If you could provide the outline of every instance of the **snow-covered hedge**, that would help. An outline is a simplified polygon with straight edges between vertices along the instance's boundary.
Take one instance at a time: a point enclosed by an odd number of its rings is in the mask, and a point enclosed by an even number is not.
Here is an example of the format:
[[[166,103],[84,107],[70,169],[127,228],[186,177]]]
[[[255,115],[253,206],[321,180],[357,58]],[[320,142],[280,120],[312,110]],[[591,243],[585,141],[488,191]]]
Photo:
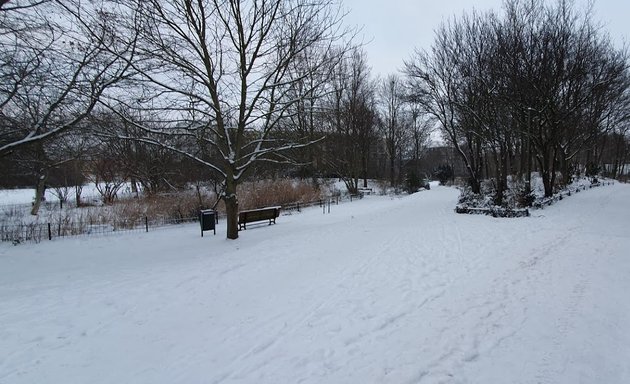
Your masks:
[[[609,180],[602,181],[596,178],[575,178],[572,183],[559,190],[551,197],[545,197],[542,187],[542,180],[538,177],[534,177],[531,183],[531,191],[527,191],[526,184],[522,181],[509,180],[509,187],[503,197],[503,204],[499,206],[495,205],[493,196],[494,191],[492,179],[482,183],[482,190],[480,194],[474,194],[468,186],[460,187],[461,193],[455,209],[457,213],[490,215],[494,217],[518,217],[529,216],[529,208],[541,209],[575,193],[599,186],[612,184],[613,182]]]

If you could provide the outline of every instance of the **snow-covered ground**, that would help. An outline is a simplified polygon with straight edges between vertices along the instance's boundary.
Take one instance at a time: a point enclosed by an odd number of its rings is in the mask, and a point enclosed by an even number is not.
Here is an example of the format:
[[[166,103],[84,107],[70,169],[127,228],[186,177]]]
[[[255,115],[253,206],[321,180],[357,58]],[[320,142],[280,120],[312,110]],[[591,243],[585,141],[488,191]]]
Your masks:
[[[0,206],[6,205],[29,204],[34,200],[35,194],[34,189],[20,188],[22,189],[0,189]],[[51,201],[58,201],[58,199],[52,194],[51,190],[46,190],[45,195],[46,200]]]
[[[224,240],[224,222],[216,235],[201,238],[196,224],[142,234],[83,238],[15,246],[0,244],[0,383],[568,383],[630,383],[630,185],[615,185],[584,191],[523,219],[507,219],[453,214],[458,190],[439,186],[404,198],[372,196],[353,203],[333,206],[329,215],[316,208],[293,215],[280,217],[276,225],[251,227],[236,241]]]

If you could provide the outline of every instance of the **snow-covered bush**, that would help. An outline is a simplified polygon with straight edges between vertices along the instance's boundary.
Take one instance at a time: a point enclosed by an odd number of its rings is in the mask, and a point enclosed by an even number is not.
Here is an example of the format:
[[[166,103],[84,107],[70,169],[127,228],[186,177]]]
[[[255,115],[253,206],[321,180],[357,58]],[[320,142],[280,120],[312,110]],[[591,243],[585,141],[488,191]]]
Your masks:
[[[417,192],[418,190],[422,185],[423,184],[421,179],[416,172],[412,171],[408,173],[406,178],[404,188],[405,186],[405,191],[410,194],[413,193]]]
[[[469,186],[462,186],[464,187],[459,187],[460,191],[460,195],[458,201],[458,206],[472,207],[477,208],[488,208],[493,206],[493,202],[492,197],[484,193],[478,194],[473,193]]]
[[[446,185],[447,182],[452,179],[454,175],[454,171],[452,167],[448,164],[444,164],[437,167],[433,170],[433,178],[439,180],[440,185]]]

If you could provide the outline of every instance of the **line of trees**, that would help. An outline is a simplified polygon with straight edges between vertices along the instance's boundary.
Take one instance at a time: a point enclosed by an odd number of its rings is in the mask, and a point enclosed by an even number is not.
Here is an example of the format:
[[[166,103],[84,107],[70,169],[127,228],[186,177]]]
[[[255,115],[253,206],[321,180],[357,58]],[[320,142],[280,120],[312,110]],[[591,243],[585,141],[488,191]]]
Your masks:
[[[153,194],[208,180],[217,186],[227,211],[227,238],[237,239],[238,185],[248,178],[284,172],[305,177],[338,176],[353,193],[370,178],[387,178],[391,186],[400,186],[406,176],[423,171],[422,160],[432,128],[437,126],[465,165],[472,190],[479,194],[482,180],[491,177],[496,182],[495,203],[501,204],[511,175],[529,182],[532,171],[540,171],[548,195],[581,165],[609,163],[613,172],[620,172],[628,157],[629,76],[627,52],[613,47],[608,37],[593,23],[589,9],[580,13],[568,0],[551,6],[540,0],[507,0],[502,13],[475,13],[448,21],[438,29],[432,50],[418,52],[406,63],[404,74],[373,78],[364,50],[353,42],[355,30],[343,26],[344,13],[335,0],[148,0],[98,0],[87,2],[52,0],[17,0],[0,2],[0,161],[5,171],[29,175],[38,192],[32,212],[36,214],[45,186],[79,185],[86,177],[100,184],[107,199],[114,199],[123,181],[129,182],[133,190]],[[81,192],[79,186],[74,193],[79,204]]]
[[[173,169],[185,165],[194,172],[178,172],[193,181],[202,176],[221,183],[221,197],[227,210],[227,238],[237,238],[238,186],[244,179],[278,164],[295,164],[296,159],[311,166],[308,176],[334,173],[344,178],[352,191],[356,191],[360,175],[367,180],[370,159],[378,140],[380,101],[375,94],[378,87],[370,75],[365,54],[352,43],[354,30],[342,26],[344,13],[334,0],[265,0],[141,1],[137,0],[91,1],[28,0],[3,2],[0,6],[1,29],[0,38],[2,60],[0,156],[5,163],[21,160],[16,172],[29,171],[38,187],[33,211],[36,215],[45,187],[57,179],[60,170],[83,163],[91,178],[103,186],[106,199],[113,199],[123,179],[149,193],[175,187]],[[387,151],[394,185],[394,160],[402,160],[402,115],[397,112],[388,121]],[[396,89],[390,92],[398,112],[401,101]]]
[[[504,13],[474,13],[443,23],[436,33],[436,39],[430,51],[419,51],[405,65],[412,97],[422,106],[423,111],[438,119],[444,136],[456,149],[466,166],[470,186],[474,193],[479,193],[485,169],[490,168],[496,185],[495,203],[501,205],[509,175],[516,175],[526,179],[528,189],[532,170],[537,169],[542,177],[546,196],[551,196],[559,183],[567,183],[578,166],[599,162],[602,152],[597,150],[604,138],[614,135],[626,137],[630,107],[630,81],[627,51],[616,49],[601,28],[593,22],[591,9],[580,10],[570,1],[562,0],[551,5],[541,0],[509,0],[504,3]]]

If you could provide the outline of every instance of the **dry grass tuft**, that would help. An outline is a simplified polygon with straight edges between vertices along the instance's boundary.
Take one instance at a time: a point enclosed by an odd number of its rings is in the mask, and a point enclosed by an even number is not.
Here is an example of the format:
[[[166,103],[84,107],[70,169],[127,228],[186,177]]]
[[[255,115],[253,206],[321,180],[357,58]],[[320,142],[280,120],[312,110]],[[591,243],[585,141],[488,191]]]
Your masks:
[[[259,208],[267,206],[284,205],[301,202],[300,203],[315,201],[322,197],[322,193],[319,187],[315,186],[310,182],[301,180],[279,179],[277,180],[265,180],[243,183],[239,188],[238,192],[240,209],[248,209]]]

